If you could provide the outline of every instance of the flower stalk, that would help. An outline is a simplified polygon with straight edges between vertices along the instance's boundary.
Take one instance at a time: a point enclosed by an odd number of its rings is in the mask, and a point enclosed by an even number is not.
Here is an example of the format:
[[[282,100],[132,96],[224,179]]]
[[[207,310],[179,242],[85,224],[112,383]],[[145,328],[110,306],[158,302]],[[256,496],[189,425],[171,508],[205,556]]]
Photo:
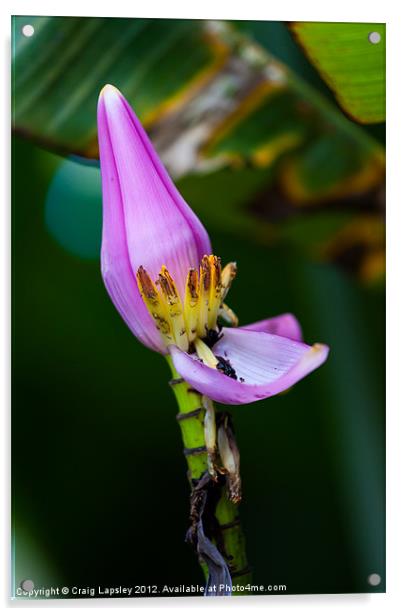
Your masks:
[[[206,479],[210,478],[209,499],[213,509],[208,508],[204,523],[206,534],[210,533],[210,537],[224,558],[228,566],[233,585],[246,585],[251,582],[251,574],[246,557],[244,536],[241,527],[237,504],[230,500],[228,475],[224,467],[219,468],[216,453],[213,448],[215,412],[213,410],[213,403],[191,387],[177,372],[170,357],[166,357],[172,372],[172,378],[169,382],[178,403],[179,412],[176,417],[181,431],[188,471],[188,476],[193,496],[197,486]],[[206,565],[201,561],[201,566],[206,576],[208,572]],[[217,433],[215,425],[215,439]],[[227,421],[227,412],[224,417]]]

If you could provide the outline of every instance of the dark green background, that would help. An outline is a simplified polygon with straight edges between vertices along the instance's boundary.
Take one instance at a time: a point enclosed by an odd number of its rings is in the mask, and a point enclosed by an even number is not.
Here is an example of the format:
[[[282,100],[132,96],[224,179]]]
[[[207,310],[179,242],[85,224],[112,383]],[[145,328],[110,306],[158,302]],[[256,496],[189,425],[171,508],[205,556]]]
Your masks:
[[[194,556],[184,540],[187,523],[189,491],[173,396],[168,386],[169,372],[165,360],[140,345],[127,329],[107,295],[101,279],[98,259],[101,213],[98,171],[51,155],[17,138],[13,145],[13,502],[15,584],[29,577],[39,586],[170,584],[203,583],[203,577]],[[240,271],[230,294],[230,303],[244,323],[291,310],[300,319],[307,342],[326,342],[332,349],[327,363],[286,394],[232,410],[241,457],[244,498],[241,513],[255,584],[286,584],[288,593],[383,592],[385,588],[384,526],[384,294],[379,288],[367,289],[332,265],[312,262],[290,245],[260,246],[233,225],[215,227],[207,210],[219,207],[220,191],[212,192],[206,204],[202,197],[208,177],[182,183],[183,194],[208,226],[215,252],[225,261],[236,259]],[[379,573],[384,581],[373,589],[366,580],[371,573]],[[88,173],[92,174],[87,193],[83,190]],[[68,170],[57,175],[64,164]]]

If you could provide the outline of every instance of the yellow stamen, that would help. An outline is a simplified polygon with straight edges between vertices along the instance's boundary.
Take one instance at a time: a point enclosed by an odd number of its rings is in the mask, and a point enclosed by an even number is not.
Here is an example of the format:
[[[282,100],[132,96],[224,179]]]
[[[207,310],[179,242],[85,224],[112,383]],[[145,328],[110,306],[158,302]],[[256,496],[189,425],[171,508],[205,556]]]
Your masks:
[[[184,306],[184,314],[188,337],[190,342],[191,342],[196,338],[197,328],[199,305],[199,289],[198,272],[194,269],[190,269],[188,273],[186,284]]]
[[[231,308],[224,303],[223,303],[220,308],[218,314],[218,315],[223,322],[229,326],[233,327],[237,327],[239,322],[237,315],[235,314]]]
[[[211,282],[209,302],[208,323],[208,329],[214,329],[216,326],[218,313],[221,302],[221,266],[220,259],[212,254],[209,258],[211,274]]]
[[[230,262],[232,263],[227,264],[222,271],[221,280],[222,287],[221,300],[222,301],[224,300],[229,290],[233,280],[235,278],[237,271],[237,266],[235,262]]]
[[[196,338],[194,342],[195,347],[198,357],[202,359],[203,363],[212,368],[216,368],[218,361],[217,359],[211,350],[200,338]]]
[[[179,295],[177,291],[175,283],[166,267],[162,266],[158,281],[161,289],[162,295],[165,299],[167,306],[167,310],[170,318],[174,340],[180,349],[186,351],[188,348],[188,339],[184,319],[182,303]]]
[[[157,329],[159,330],[166,344],[172,344],[173,340],[172,329],[169,315],[167,311],[165,303],[158,292],[153,282],[144,268],[140,266],[137,272],[137,276],[138,286],[143,299],[150,313],[155,320]]]
[[[217,322],[219,316],[225,324],[232,326],[238,326],[238,318],[223,301],[236,274],[236,263],[229,263],[222,271],[220,259],[214,255],[205,255],[201,260],[199,271],[193,268],[188,271],[185,287],[184,298],[179,295],[176,285],[166,266],[162,266],[157,281],[153,281],[143,266],[138,269],[137,274],[138,286],[145,304],[156,324],[166,345],[175,344],[183,351],[193,350],[193,342],[200,351],[199,355],[209,366],[216,367],[218,362],[208,346],[197,342],[208,338],[212,343],[219,333]],[[216,337],[212,336],[215,331]]]
[[[204,256],[201,261],[200,268],[199,296],[200,294],[199,312],[197,326],[197,334],[202,338],[206,337],[208,326],[208,317],[209,301],[211,282],[211,265],[208,256]]]

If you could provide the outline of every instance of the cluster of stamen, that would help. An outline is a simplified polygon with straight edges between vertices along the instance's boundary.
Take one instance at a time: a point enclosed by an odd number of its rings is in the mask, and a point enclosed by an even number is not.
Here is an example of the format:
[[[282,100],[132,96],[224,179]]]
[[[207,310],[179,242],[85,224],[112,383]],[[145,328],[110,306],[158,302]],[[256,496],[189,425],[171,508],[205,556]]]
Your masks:
[[[138,269],[137,276],[138,285],[143,299],[166,345],[176,344],[182,351],[195,352],[204,363],[223,372],[235,379],[236,375],[228,361],[221,357],[216,357],[211,349],[219,338],[222,325],[235,326],[239,323],[236,316],[224,302],[232,282],[236,274],[236,263],[230,263],[222,269],[220,259],[213,255],[202,257],[199,270],[191,268],[188,272],[183,300],[179,295],[175,282],[166,267],[162,266],[157,280],[154,282],[142,266]]]

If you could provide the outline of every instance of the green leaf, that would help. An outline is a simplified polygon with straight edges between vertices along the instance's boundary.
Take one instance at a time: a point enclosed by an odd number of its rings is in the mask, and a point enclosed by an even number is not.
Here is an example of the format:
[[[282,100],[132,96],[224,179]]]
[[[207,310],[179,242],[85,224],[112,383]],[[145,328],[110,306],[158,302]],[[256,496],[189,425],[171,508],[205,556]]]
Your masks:
[[[96,108],[99,91],[107,83],[111,83],[120,89],[129,100],[135,100],[136,111],[144,124],[148,124],[172,108],[198,84],[218,68],[226,53],[223,45],[215,45],[213,34],[204,32],[198,21],[184,20],[83,18],[75,17],[13,17],[13,124],[19,132],[59,151],[71,152],[90,157],[97,157],[96,122]],[[28,22],[35,27],[35,35],[28,39],[22,33],[22,26]]]
[[[235,22],[136,19],[15,17],[13,23],[13,117],[15,130],[43,146],[61,153],[72,153],[95,158],[97,154],[96,123],[96,108],[98,93],[105,83],[112,83],[120,89],[139,115],[163,160],[174,178],[226,167],[239,168],[252,167],[262,171],[268,184],[273,173],[287,199],[295,203],[310,204],[370,190],[381,183],[384,173],[383,148],[361,128],[344,116],[335,105],[269,53],[238,31]],[[28,39],[21,34],[22,25],[28,22],[35,27],[35,35]]]
[[[333,90],[340,105],[349,115],[359,122],[368,124],[381,122],[385,121],[385,24],[346,23],[293,22],[289,26],[307,55],[329,87]],[[368,38],[370,32],[378,32],[382,39],[376,44],[371,43]]]
[[[290,151],[303,142],[308,132],[308,126],[303,121],[297,109],[298,99],[290,89],[281,87],[272,87],[268,82],[261,82],[239,106],[235,113],[227,119],[212,137],[204,149],[204,153],[208,156],[225,156],[228,160],[243,157],[251,160],[256,166],[267,167],[282,153]],[[241,112],[246,106],[246,114]]]

